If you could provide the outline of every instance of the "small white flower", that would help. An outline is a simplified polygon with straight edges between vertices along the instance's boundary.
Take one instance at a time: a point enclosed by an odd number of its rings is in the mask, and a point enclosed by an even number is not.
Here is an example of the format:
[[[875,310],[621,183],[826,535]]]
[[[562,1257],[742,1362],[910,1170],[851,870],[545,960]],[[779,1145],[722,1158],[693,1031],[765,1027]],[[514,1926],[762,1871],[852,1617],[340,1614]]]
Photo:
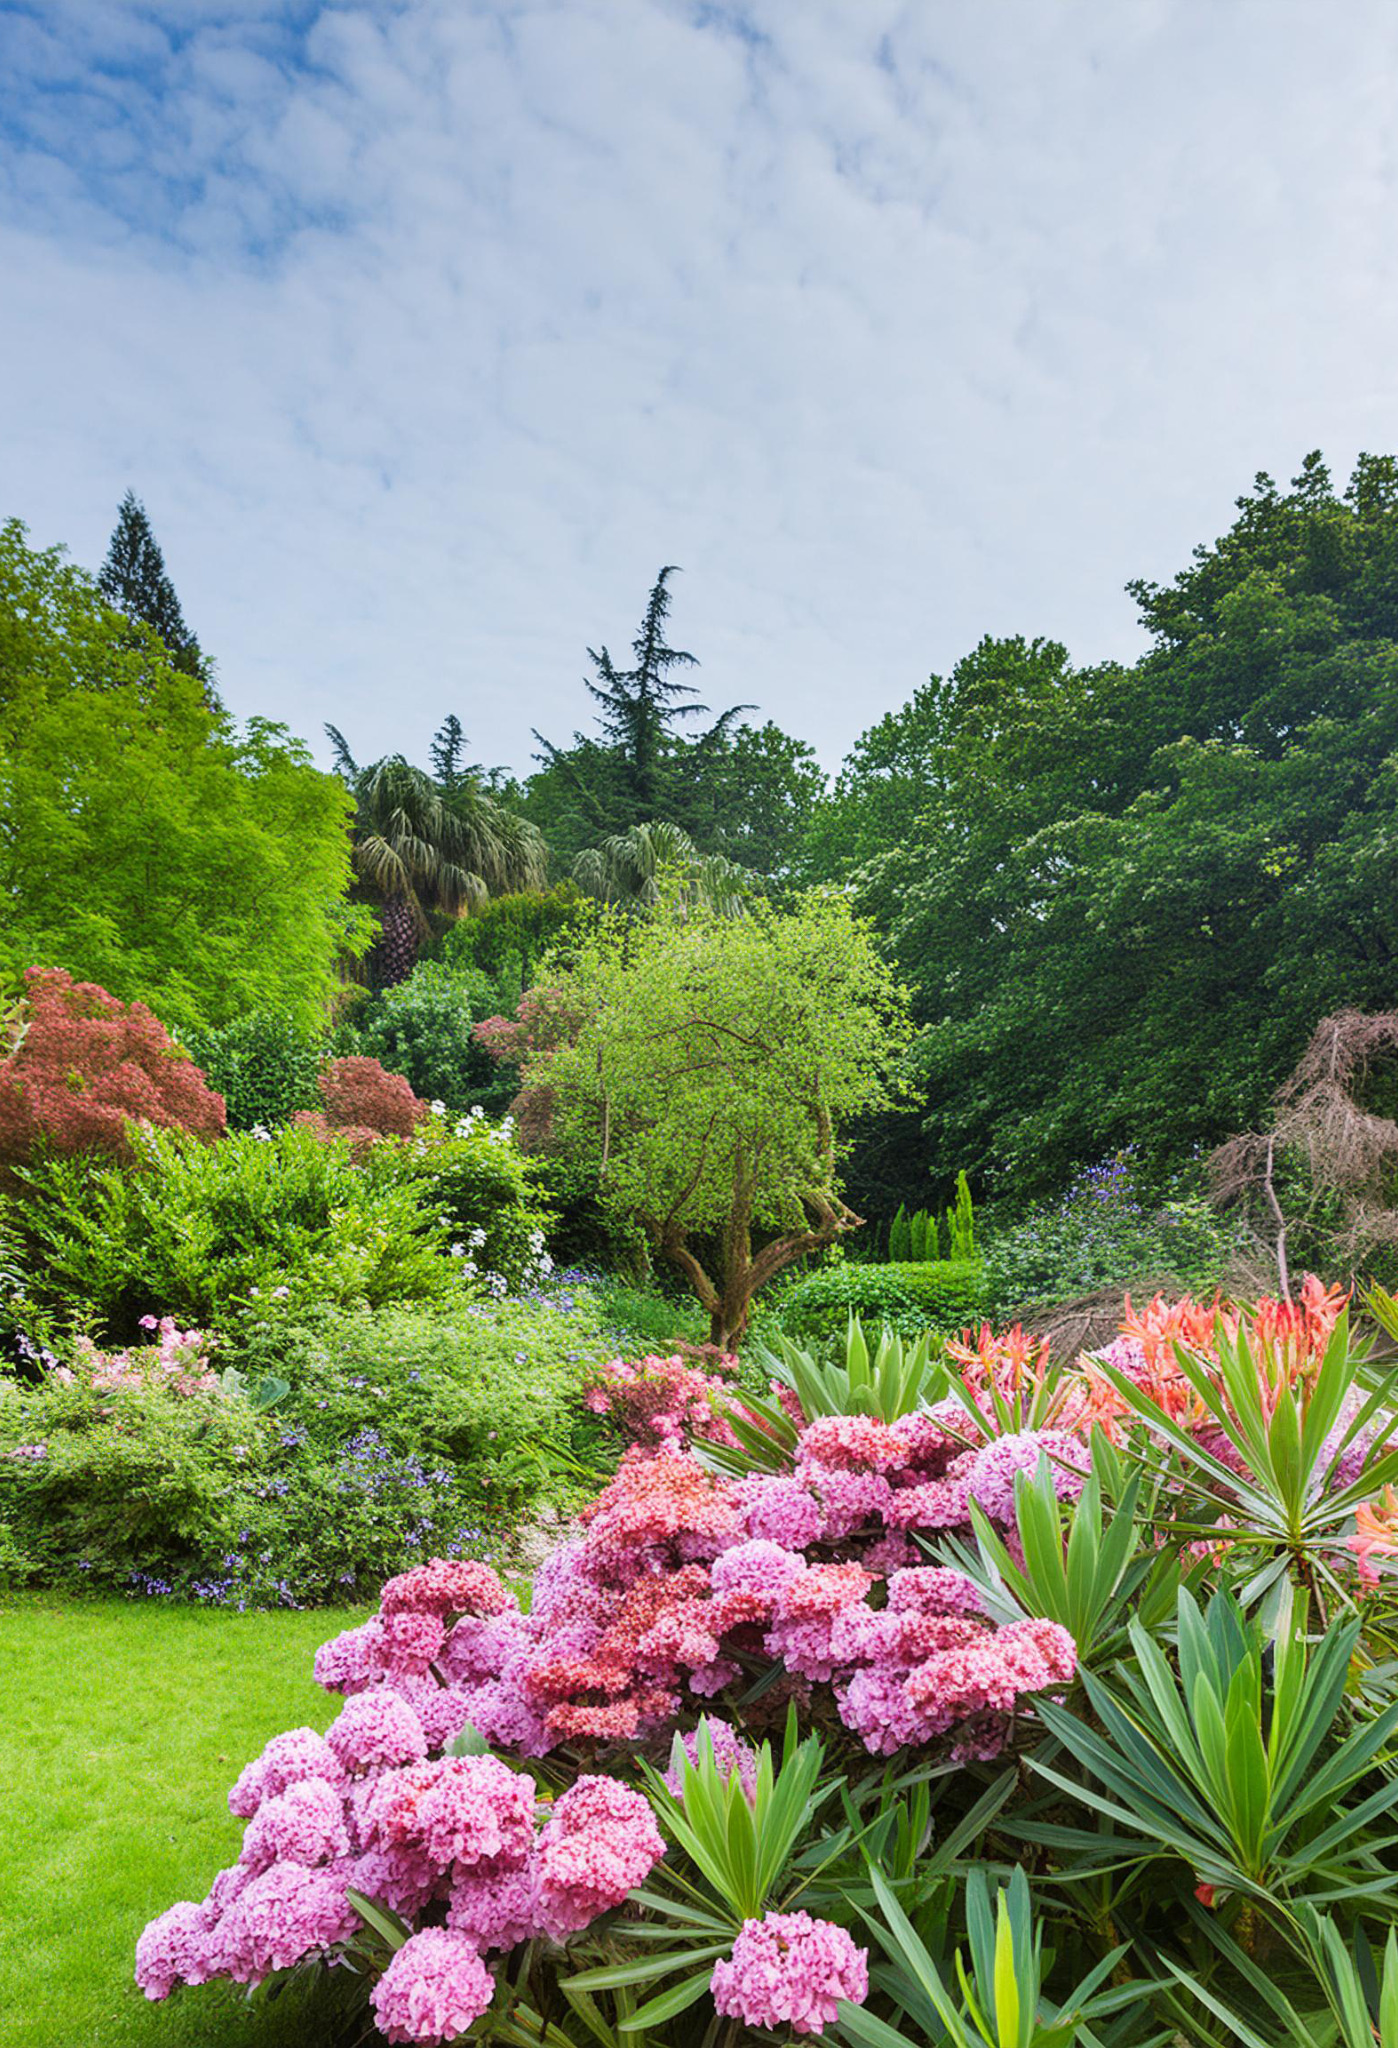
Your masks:
[[[446,1115],[446,1106],[444,1102],[438,1099],[430,1102],[428,1106],[430,1112],[434,1117],[441,1118]]]

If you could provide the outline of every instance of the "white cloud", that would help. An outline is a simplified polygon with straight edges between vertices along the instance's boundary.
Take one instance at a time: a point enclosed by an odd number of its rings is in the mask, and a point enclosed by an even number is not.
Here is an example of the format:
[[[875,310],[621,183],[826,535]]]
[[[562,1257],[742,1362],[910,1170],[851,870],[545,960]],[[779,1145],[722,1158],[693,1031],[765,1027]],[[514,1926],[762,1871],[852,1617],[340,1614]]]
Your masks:
[[[281,716],[314,740],[332,717],[364,753],[399,746],[419,755],[443,711],[460,709],[479,757],[526,765],[531,725],[560,737],[584,719],[585,644],[626,643],[657,566],[681,562],[675,635],[702,656],[709,702],[751,699],[835,760],[857,731],[988,632],[1051,633],[1085,660],[1136,650],[1128,575],[1170,576],[1264,465],[1286,475],[1317,444],[1338,464],[1393,443],[1393,88],[1398,79],[1398,16],[1381,0],[1153,0],[986,6],[982,0],[763,0],[724,9],[665,0],[346,0],[341,6],[178,0],[32,0],[0,21],[0,60],[12,82],[0,143],[0,370],[7,510],[95,564],[128,483],[145,497],[184,603],[236,711]]]

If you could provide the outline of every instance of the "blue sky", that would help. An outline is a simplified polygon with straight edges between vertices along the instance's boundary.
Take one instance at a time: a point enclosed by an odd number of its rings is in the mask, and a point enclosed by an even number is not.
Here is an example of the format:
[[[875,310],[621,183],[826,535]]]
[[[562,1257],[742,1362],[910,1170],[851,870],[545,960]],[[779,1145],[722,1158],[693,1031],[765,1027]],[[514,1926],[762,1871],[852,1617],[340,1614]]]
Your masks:
[[[679,563],[674,635],[701,657],[706,701],[752,700],[835,763],[859,730],[990,632],[1058,636],[1085,662],[1140,646],[1126,578],[1171,576],[1263,467],[1286,478],[1315,445],[1343,472],[1359,450],[1398,448],[1398,11],[1384,0],[762,0],[722,7],[690,0],[291,0],[0,0],[0,509],[95,567],[128,484],[145,498],[190,622],[215,657],[231,709],[282,718],[316,743],[332,718],[362,754],[424,746],[445,711],[459,710],[480,759],[527,767],[533,726],[560,738],[585,719],[586,645],[626,645],[657,567]]]

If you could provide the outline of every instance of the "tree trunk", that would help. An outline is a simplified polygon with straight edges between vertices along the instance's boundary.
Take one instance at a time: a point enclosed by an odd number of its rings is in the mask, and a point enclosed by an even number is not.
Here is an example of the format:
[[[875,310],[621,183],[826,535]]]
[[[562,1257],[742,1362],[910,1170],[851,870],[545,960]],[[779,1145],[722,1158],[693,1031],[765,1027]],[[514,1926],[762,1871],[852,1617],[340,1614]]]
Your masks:
[[[370,977],[374,986],[380,988],[395,986],[408,978],[416,962],[419,939],[417,919],[405,897],[395,895],[379,907],[381,930],[369,957]]]
[[[802,1256],[826,1247],[865,1221],[834,1195],[819,1194],[801,1198],[809,1216],[808,1228],[785,1233],[754,1254],[751,1249],[751,1188],[741,1181],[735,1183],[733,1204],[723,1238],[721,1270],[715,1281],[688,1244],[686,1232],[674,1223],[649,1226],[657,1251],[685,1278],[710,1318],[710,1342],[724,1351],[740,1340],[747,1330],[753,1299],[763,1286]]]

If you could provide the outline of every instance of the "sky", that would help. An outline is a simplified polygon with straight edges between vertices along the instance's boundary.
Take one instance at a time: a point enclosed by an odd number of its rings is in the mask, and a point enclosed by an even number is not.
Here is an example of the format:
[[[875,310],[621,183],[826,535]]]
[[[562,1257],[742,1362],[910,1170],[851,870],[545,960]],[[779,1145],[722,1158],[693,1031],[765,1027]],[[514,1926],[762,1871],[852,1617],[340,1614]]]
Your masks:
[[[95,569],[128,486],[143,497],[181,600],[233,713],[283,719],[328,761],[323,722],[341,725],[360,759],[399,749],[417,760],[448,710],[463,717],[476,759],[528,770],[534,727],[558,741],[589,720],[587,647],[626,649],[658,567],[677,563],[673,639],[698,654],[708,703],[753,702],[835,766],[858,733],[991,633],[1061,638],[1080,662],[1133,657],[1143,645],[1126,579],[1169,580],[1263,469],[1285,480],[1317,446],[1343,476],[1360,450],[1398,450],[1398,8],[1382,0],[605,0],[0,0],[0,511]]]

